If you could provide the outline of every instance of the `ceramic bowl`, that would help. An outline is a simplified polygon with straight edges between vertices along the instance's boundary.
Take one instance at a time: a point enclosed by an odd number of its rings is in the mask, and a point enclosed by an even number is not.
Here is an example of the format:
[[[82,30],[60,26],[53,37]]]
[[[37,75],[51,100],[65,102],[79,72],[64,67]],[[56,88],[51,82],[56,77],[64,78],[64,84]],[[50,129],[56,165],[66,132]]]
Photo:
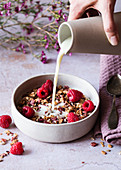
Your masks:
[[[89,132],[93,127],[96,121],[98,115],[99,101],[99,97],[97,92],[93,86],[91,84],[84,80],[78,77],[70,75],[64,74],[59,74],[58,81],[58,85],[67,85],[72,88],[75,89],[82,91],[85,96],[90,98],[96,106],[94,111],[87,117],[83,119],[76,122],[61,124],[48,124],[36,122],[29,119],[25,117],[18,111],[16,106],[23,95],[30,91],[34,88],[40,87],[47,79],[51,79],[53,82],[54,74],[43,74],[45,75],[41,75],[29,78],[16,87],[16,88],[13,93],[12,98],[12,105],[11,109],[13,118],[16,126],[17,126],[20,131],[34,139],[45,142],[58,143],[66,142],[74,140],[83,136]]]

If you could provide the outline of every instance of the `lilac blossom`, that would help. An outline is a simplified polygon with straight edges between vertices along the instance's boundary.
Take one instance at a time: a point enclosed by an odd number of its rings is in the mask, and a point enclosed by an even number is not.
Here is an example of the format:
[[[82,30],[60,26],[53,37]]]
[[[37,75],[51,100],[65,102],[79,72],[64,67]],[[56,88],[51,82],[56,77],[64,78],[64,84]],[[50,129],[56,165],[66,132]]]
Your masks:
[[[48,40],[45,46],[45,48],[46,50],[49,46],[49,42]]]
[[[58,11],[58,13],[61,17],[62,12],[62,9]]]
[[[50,16],[48,18],[50,22],[52,20],[52,16]]]
[[[47,62],[47,56],[41,56],[41,62],[44,64],[48,63]]]
[[[44,51],[42,49],[41,56],[41,62],[44,64],[48,63],[47,62],[47,57]]]
[[[1,10],[0,12],[0,16],[3,16],[3,12]]]
[[[17,6],[15,8],[15,12],[18,13],[21,9],[21,7]]]
[[[66,22],[68,18],[66,14],[63,14],[63,18]]]
[[[45,34],[44,39],[47,40],[47,35],[46,36]]]
[[[60,19],[61,18],[59,18],[55,20],[57,24],[58,22],[59,24]]]
[[[49,49],[54,49],[58,51],[59,53],[60,48],[57,39],[58,36],[57,31],[59,26],[61,22],[67,21],[68,12],[67,7],[68,4],[63,1],[56,1],[56,0],[51,3],[48,3],[37,0],[35,1],[31,0],[27,0],[13,1],[3,0],[5,1],[1,1],[0,10],[0,14],[1,22],[3,26],[1,28],[5,34],[10,32],[10,36],[11,38],[9,42],[9,43],[13,44],[11,49],[16,51],[25,53],[30,52],[36,57],[39,57],[43,64],[47,63],[47,57],[44,51],[41,52],[41,55],[34,55],[34,54],[33,50],[39,47],[43,47],[48,50]],[[33,18],[32,19],[32,24],[27,21],[29,21],[28,19],[23,21],[19,20],[19,15],[23,14],[25,18],[25,16]],[[4,25],[5,27],[6,28],[13,28],[9,25],[14,25],[18,27],[19,29],[17,30],[13,29],[4,29]],[[7,37],[5,35],[5,39],[0,40],[1,44],[5,42]],[[27,47],[31,48],[31,50],[30,51],[26,51]],[[14,47],[15,44],[20,44],[16,47],[17,46]],[[44,18],[47,23],[43,22]],[[24,30],[27,32],[23,33],[23,31]],[[28,45],[26,47],[24,44]],[[34,31],[34,34],[30,34],[33,33]],[[42,18],[42,23],[41,21]]]
[[[12,15],[11,14],[10,10],[7,10],[5,15],[8,16]]]

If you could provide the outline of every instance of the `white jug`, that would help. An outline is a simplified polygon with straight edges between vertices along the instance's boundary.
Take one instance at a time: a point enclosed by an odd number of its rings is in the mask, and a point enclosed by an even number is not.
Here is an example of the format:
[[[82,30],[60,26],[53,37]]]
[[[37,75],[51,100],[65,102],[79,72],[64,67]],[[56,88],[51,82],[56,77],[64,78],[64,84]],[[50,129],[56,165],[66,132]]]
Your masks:
[[[70,37],[71,37],[70,42],[68,45],[68,49],[67,50],[68,52],[81,53],[87,53],[100,54],[104,54],[121,55],[121,12],[114,14],[114,18],[119,34],[120,40],[118,45],[116,46],[112,46],[108,41],[103,28],[103,25],[101,16],[92,17],[88,18],[80,19],[62,23],[59,28],[58,35],[58,39],[60,47],[61,47],[63,41]]]

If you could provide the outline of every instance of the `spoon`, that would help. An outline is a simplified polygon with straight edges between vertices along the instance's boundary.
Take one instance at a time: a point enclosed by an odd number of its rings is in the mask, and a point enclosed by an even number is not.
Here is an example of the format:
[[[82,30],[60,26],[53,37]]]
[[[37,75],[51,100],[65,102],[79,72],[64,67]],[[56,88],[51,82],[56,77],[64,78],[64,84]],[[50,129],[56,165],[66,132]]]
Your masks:
[[[111,112],[108,119],[108,127],[111,129],[115,129],[117,127],[118,123],[118,115],[115,104],[116,96],[117,96],[121,95],[121,76],[119,74],[115,74],[117,75],[112,76],[109,80],[107,84],[107,90],[110,95],[113,95],[113,99]]]

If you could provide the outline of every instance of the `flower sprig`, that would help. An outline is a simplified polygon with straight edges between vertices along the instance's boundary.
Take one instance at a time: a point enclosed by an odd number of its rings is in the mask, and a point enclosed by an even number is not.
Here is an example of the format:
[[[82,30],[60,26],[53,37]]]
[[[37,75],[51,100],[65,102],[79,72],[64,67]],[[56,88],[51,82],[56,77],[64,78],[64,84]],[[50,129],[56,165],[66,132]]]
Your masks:
[[[5,0],[1,2],[0,7],[0,46],[1,46],[7,49],[19,52],[27,53],[31,52],[33,56],[38,58],[39,59],[44,63],[48,62],[47,61],[47,57],[44,51],[43,52],[43,48],[48,49],[54,49],[58,51],[59,51],[59,45],[57,39],[57,33],[59,25],[63,22],[68,20],[67,19],[69,6],[69,3],[67,2],[55,0],[49,3],[45,3],[41,1],[33,0]],[[42,48],[42,52],[38,54],[34,52],[39,48]]]

